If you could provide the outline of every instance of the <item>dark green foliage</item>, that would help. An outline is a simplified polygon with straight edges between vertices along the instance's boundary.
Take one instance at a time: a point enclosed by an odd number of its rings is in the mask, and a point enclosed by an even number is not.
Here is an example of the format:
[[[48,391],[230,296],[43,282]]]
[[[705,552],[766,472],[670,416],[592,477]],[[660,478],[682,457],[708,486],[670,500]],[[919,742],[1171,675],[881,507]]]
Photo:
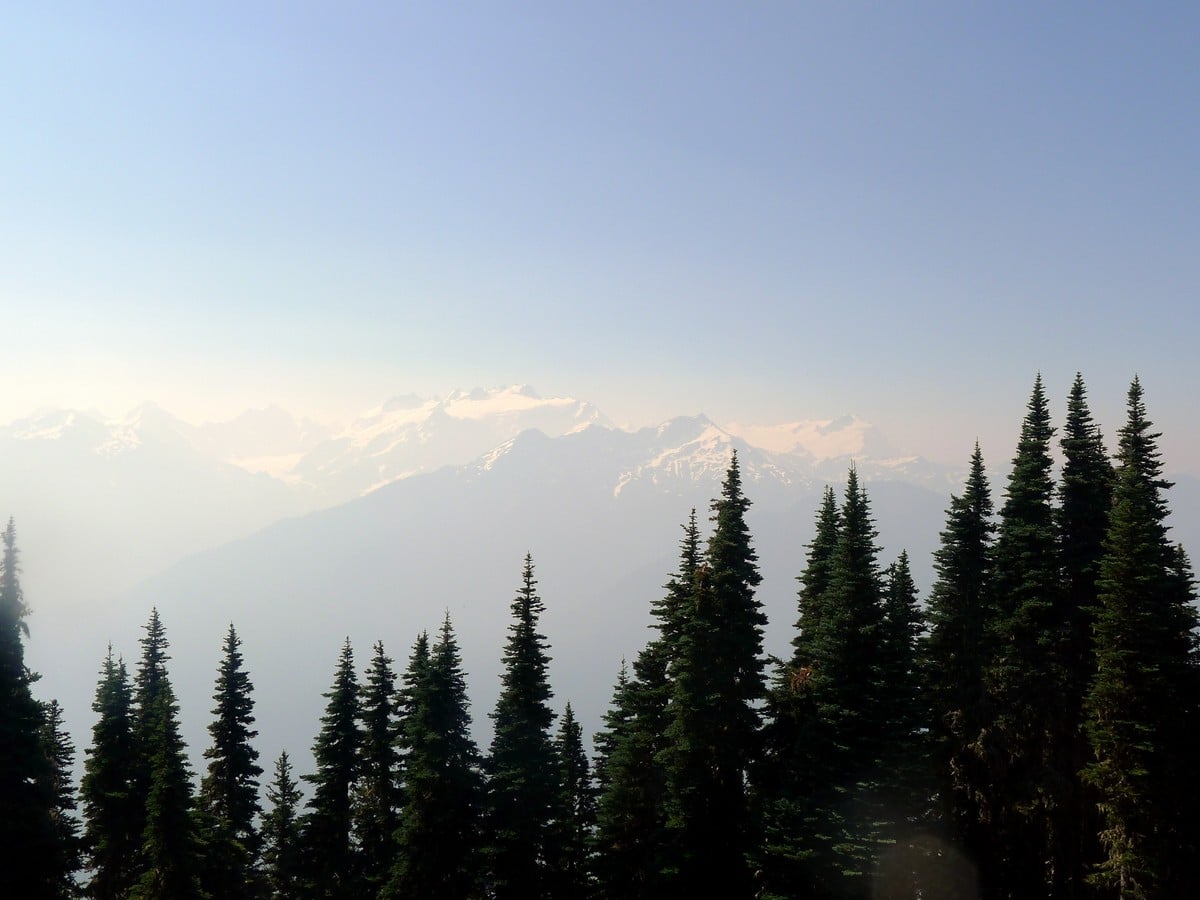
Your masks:
[[[214,718],[208,728],[213,744],[203,753],[208,762],[207,772],[201,784],[199,803],[206,824],[203,884],[207,893],[232,900],[253,897],[259,892],[258,858],[261,848],[255,820],[259,812],[258,785],[262,769],[257,763],[259,753],[251,744],[257,733],[253,728],[253,685],[244,669],[239,637],[231,624],[225,640],[213,698],[216,704],[212,712]]]
[[[395,856],[395,832],[398,826],[402,799],[402,790],[398,741],[399,719],[398,701],[392,660],[386,654],[381,642],[376,642],[361,699],[362,734],[361,767],[354,798],[355,831],[360,852],[364,891],[369,895],[376,893],[389,877]]]
[[[1096,672],[1087,697],[1087,730],[1095,758],[1085,771],[1086,780],[1097,792],[1102,821],[1103,858],[1093,877],[1095,884],[1119,898],[1188,897],[1195,886],[1194,801],[1196,797],[1195,746],[1188,732],[1196,726],[1195,613],[1187,560],[1167,539],[1165,490],[1170,485],[1162,478],[1157,439],[1145,412],[1140,383],[1135,379],[1129,390],[1127,420],[1120,433],[1119,468],[1098,582],[1099,600],[1095,636]]]
[[[302,852],[298,810],[302,795],[293,776],[288,754],[284,750],[276,761],[274,778],[265,791],[270,808],[263,816],[261,832],[263,847],[262,855],[268,895],[276,900],[288,900],[301,895]]]
[[[793,650],[792,667],[798,669],[812,664],[814,653],[813,641],[821,631],[822,611],[832,576],[831,567],[839,536],[840,519],[834,492],[831,486],[826,486],[817,516],[813,540],[809,543],[804,572],[797,578],[801,583],[799,594],[799,617],[796,624],[796,633],[792,641]]]
[[[884,827],[879,806],[882,758],[892,750],[886,689],[883,683],[886,639],[882,580],[877,561],[876,532],[867,494],[859,483],[857,472],[851,467],[840,515],[837,541],[828,565],[828,585],[819,602],[820,614],[811,632],[811,690],[816,722],[813,738],[818,761],[812,803],[820,832],[813,836],[815,880],[833,893],[858,894],[865,892],[881,848]]]
[[[536,629],[544,605],[536,593],[531,556],[526,556],[521,586],[512,605],[513,619],[503,657],[502,689],[492,716],[495,731],[486,765],[487,775],[488,856],[492,892],[498,900],[536,900],[547,895],[547,851],[550,825],[557,790],[555,756],[549,731],[555,717],[548,704],[552,694],[548,679],[548,657],[546,640]]]
[[[158,612],[153,610],[142,642],[143,652],[135,682],[136,707],[133,740],[136,755],[135,775],[144,778],[145,793],[134,795],[143,799],[140,842],[136,876],[130,896],[134,900],[184,900],[201,895],[198,873],[198,843],[193,815],[194,798],[186,750],[179,730],[178,707],[166,668],[168,643]]]
[[[31,684],[37,679],[25,666],[23,636],[29,632],[24,619],[27,613],[20,584],[14,524],[11,519],[2,535],[3,554],[0,558],[0,871],[11,896],[26,898],[48,898],[61,896],[63,850],[53,814],[57,798],[54,786],[54,772],[40,737],[44,726],[43,708],[32,695]]]
[[[352,649],[348,637],[342,648],[331,689],[323,695],[328,701],[321,722],[321,730],[314,744],[315,774],[303,776],[314,787],[302,825],[305,880],[304,896],[341,900],[360,897],[360,868],[352,833],[352,791],[359,775],[362,738],[358,725],[360,711],[359,688],[354,668]]]
[[[597,816],[595,791],[592,781],[589,762],[583,744],[582,731],[569,702],[563,714],[554,746],[558,764],[558,791],[551,843],[553,851],[551,866],[552,895],[561,898],[586,897],[592,881],[590,851]]]
[[[1034,386],[1006,490],[997,536],[993,582],[997,614],[993,622],[993,658],[985,677],[994,720],[982,730],[979,742],[988,770],[989,785],[996,794],[986,811],[992,821],[991,840],[998,852],[997,866],[990,875],[998,896],[1027,897],[1042,894],[1053,875],[1048,863],[1053,811],[1066,802],[1065,786],[1075,774],[1056,770],[1055,721],[1068,680],[1067,627],[1058,532],[1052,503],[1055,494],[1050,449],[1053,432],[1040,375]]]
[[[751,896],[754,890],[748,860],[757,840],[749,806],[747,772],[759,749],[759,707],[765,695],[762,650],[762,627],[766,620],[753,593],[761,580],[744,515],[751,504],[742,493],[740,470],[734,454],[719,498],[712,503],[713,529],[703,563],[695,571],[681,633],[668,669],[674,682],[666,751],[669,890],[679,894],[704,893],[734,898]]]
[[[44,717],[41,736],[44,751],[49,761],[50,784],[54,799],[51,816],[56,836],[57,857],[53,877],[58,886],[58,895],[65,898],[79,896],[80,892],[76,876],[81,867],[81,847],[80,826],[76,815],[77,803],[72,774],[75,751],[70,735],[66,732],[61,708],[57,700],[53,700],[44,706]]]
[[[479,847],[483,797],[483,787],[478,750],[470,734],[470,719],[465,680],[456,639],[447,613],[437,644],[430,652],[423,635],[406,680],[408,694],[403,727],[403,744],[406,749],[406,802],[397,833],[397,855],[390,882],[382,896],[401,898],[442,898],[460,900],[476,895],[481,880]]]
[[[1099,427],[1093,420],[1086,401],[1086,390],[1081,376],[1077,374],[1068,399],[1067,414],[1060,445],[1064,454],[1057,514],[1064,582],[1063,615],[1066,632],[1064,654],[1065,682],[1054,724],[1054,770],[1065,774],[1061,802],[1051,813],[1051,856],[1057,861],[1052,870],[1052,893],[1064,899],[1082,895],[1087,862],[1098,857],[1096,800],[1076,775],[1092,758],[1083,723],[1083,701],[1095,667],[1093,639],[1098,600],[1097,582],[1112,499],[1115,475],[1104,446]]]
[[[695,575],[701,559],[696,513],[693,508],[680,543],[680,569],[667,581],[665,598],[652,605],[660,635],[642,650],[634,663],[632,681],[623,663],[610,711],[605,715],[605,730],[596,736],[597,828],[595,838],[595,868],[602,896],[628,898],[659,897],[663,889],[664,850],[666,838],[666,775],[665,764],[670,718],[668,707],[674,689],[668,672],[678,653],[689,610]]]
[[[929,596],[926,613],[929,629],[921,650],[923,677],[936,794],[945,837],[961,848],[969,859],[982,860],[988,855],[987,833],[982,819],[981,798],[989,794],[988,773],[976,749],[976,740],[990,720],[984,676],[990,657],[990,639],[995,612],[990,592],[994,527],[992,499],[980,449],[977,443],[971,458],[968,478],[962,496],[952,496],[939,549],[934,552],[936,579]]]
[[[133,795],[130,774],[134,754],[132,728],[132,690],[124,663],[113,659],[111,645],[103,666],[92,709],[98,715],[87,757],[81,787],[85,827],[83,839],[87,864],[91,874],[87,895],[98,900],[116,900],[127,895],[133,879],[140,839],[141,800]]]

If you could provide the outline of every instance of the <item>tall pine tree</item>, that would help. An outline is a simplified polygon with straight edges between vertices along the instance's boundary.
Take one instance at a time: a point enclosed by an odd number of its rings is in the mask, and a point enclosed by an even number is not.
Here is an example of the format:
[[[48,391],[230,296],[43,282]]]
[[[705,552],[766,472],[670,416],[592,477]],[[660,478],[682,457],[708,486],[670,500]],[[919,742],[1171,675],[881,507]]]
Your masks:
[[[124,662],[114,660],[110,646],[104,662],[92,709],[99,716],[92,730],[92,744],[88,749],[81,786],[84,820],[83,838],[87,867],[91,875],[86,895],[97,900],[118,900],[127,896],[135,874],[140,835],[140,798],[134,795],[130,773],[134,756],[132,726],[132,689]]]
[[[548,704],[552,694],[548,678],[549,655],[545,637],[538,630],[538,620],[544,608],[536,589],[531,556],[526,555],[521,585],[511,606],[513,619],[503,657],[502,689],[492,716],[495,730],[487,761],[488,856],[492,893],[497,900],[538,900],[548,895],[547,858],[550,824],[557,792],[556,761],[549,731],[555,717]]]
[[[276,760],[273,779],[265,791],[270,807],[263,816],[262,827],[264,875],[266,882],[266,895],[276,900],[288,900],[302,895],[302,848],[298,812],[302,795],[293,774],[288,754],[284,750]]]
[[[328,701],[321,722],[321,730],[313,746],[316,772],[303,778],[314,787],[302,825],[302,837],[305,853],[305,888],[302,895],[333,900],[349,900],[360,896],[361,881],[358,854],[353,838],[352,792],[360,771],[361,732],[358,725],[360,706],[360,690],[355,671],[352,647],[347,637],[340,653],[332,687],[323,695]]]
[[[676,655],[669,670],[674,682],[667,762],[667,825],[670,844],[670,890],[679,893],[713,893],[732,898],[752,896],[754,887],[748,860],[757,843],[756,824],[750,810],[747,773],[759,747],[759,709],[765,693],[762,629],[766,621],[754,591],[761,580],[745,517],[751,502],[743,495],[739,462],[734,452],[719,498],[713,501],[711,519],[714,524],[702,564],[696,569]]]
[[[951,497],[939,548],[934,553],[935,581],[929,596],[926,613],[929,629],[921,650],[927,722],[929,728],[935,796],[944,837],[967,859],[986,871],[990,850],[982,798],[990,795],[989,773],[976,750],[976,740],[990,720],[984,676],[991,658],[990,643],[995,612],[991,591],[994,531],[992,498],[978,442],[971,457],[967,479],[962,495]],[[973,884],[979,877],[964,872],[963,877]],[[965,896],[972,892],[968,883],[958,891]]]
[[[993,621],[993,656],[986,677],[993,722],[985,726],[978,742],[988,766],[991,786],[998,792],[987,809],[993,823],[991,838],[1000,858],[987,883],[997,897],[1023,898],[1042,895],[1053,880],[1052,816],[1068,800],[1065,789],[1074,773],[1056,770],[1055,723],[1068,675],[1067,632],[1059,538],[1053,502],[1055,494],[1050,450],[1053,433],[1044,387],[1039,374],[1034,385],[1006,489],[997,535],[993,581],[997,614]]]
[[[1060,444],[1063,455],[1057,514],[1064,582],[1063,613],[1065,624],[1065,682],[1054,724],[1054,770],[1065,774],[1061,801],[1051,813],[1052,894],[1068,899],[1083,896],[1085,872],[1099,854],[1096,798],[1077,775],[1092,758],[1084,726],[1083,703],[1095,666],[1093,639],[1098,603],[1097,584],[1115,477],[1098,425],[1092,420],[1082,376],[1077,373],[1067,401],[1067,413]]]
[[[1095,637],[1096,672],[1087,697],[1087,731],[1095,755],[1084,776],[1097,793],[1102,821],[1103,858],[1093,877],[1096,884],[1122,900],[1191,896],[1195,887],[1194,801],[1196,797],[1195,748],[1189,733],[1196,728],[1195,614],[1187,562],[1167,539],[1167,505],[1162,492],[1171,485],[1162,478],[1158,439],[1146,414],[1140,382],[1135,378],[1128,393],[1127,420],[1120,432],[1117,481],[1098,582],[1099,598]]]
[[[36,678],[25,665],[23,637],[29,632],[24,620],[27,612],[20,584],[15,528],[11,518],[2,536],[3,551],[0,557],[0,877],[4,877],[11,897],[56,898],[58,886],[55,874],[60,853],[59,836],[51,814],[55,804],[51,766],[42,746],[43,710],[30,689]]]
[[[406,755],[407,796],[397,834],[397,854],[390,881],[383,897],[429,897],[462,900],[475,896],[481,882],[480,833],[483,799],[483,786],[478,750],[470,733],[471,723],[464,675],[457,641],[447,612],[437,642],[409,678],[410,690],[403,726]]]
[[[144,784],[140,842],[136,876],[130,896],[131,900],[185,900],[202,896],[198,874],[198,837],[196,833],[191,775],[178,718],[179,710],[166,668],[168,641],[156,608],[145,627],[146,635],[141,641],[143,653],[135,680],[137,702],[133,740],[136,753],[135,776],[144,780],[134,782],[135,789]]]
[[[398,741],[399,713],[393,662],[386,654],[382,642],[376,642],[361,699],[362,732],[361,769],[355,793],[355,828],[360,849],[364,891],[373,897],[388,879],[395,856],[395,832],[398,826],[402,799],[402,789]]]
[[[258,864],[261,847],[255,820],[259,812],[258,785],[262,769],[257,763],[259,755],[252,742],[255,737],[252,693],[253,686],[245,670],[240,640],[232,623],[226,635],[214,693],[213,719],[208,729],[213,742],[204,754],[209,764],[202,783],[198,802],[207,826],[203,884],[207,893],[232,900],[254,897],[260,890]]]

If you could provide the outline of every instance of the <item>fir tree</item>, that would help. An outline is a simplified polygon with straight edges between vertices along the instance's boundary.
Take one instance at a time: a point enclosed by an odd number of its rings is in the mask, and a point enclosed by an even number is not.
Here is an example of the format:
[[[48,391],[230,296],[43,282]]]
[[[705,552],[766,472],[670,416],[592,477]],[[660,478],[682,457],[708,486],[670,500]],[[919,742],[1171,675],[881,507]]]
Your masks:
[[[387,880],[395,858],[395,832],[399,823],[402,793],[398,740],[399,714],[393,662],[385,653],[382,642],[376,642],[361,700],[362,740],[360,776],[355,793],[355,828],[360,849],[364,891],[373,896]]]
[[[985,683],[995,611],[991,593],[994,524],[991,495],[980,449],[976,443],[962,496],[951,496],[939,549],[934,552],[935,579],[925,612],[930,628],[922,646],[921,658],[936,794],[946,836],[970,858],[982,862],[989,857],[989,843],[980,799],[989,794],[989,775],[976,749],[976,740],[990,720]],[[958,892],[966,896],[970,890],[965,886]]]
[[[813,738],[818,765],[811,804],[820,830],[814,836],[814,852],[811,864],[817,882],[833,893],[860,894],[866,891],[881,845],[879,801],[884,756],[890,748],[889,711],[883,677],[885,634],[882,579],[877,560],[877,535],[866,491],[860,486],[856,470],[851,467],[841,510],[837,541],[828,563],[827,586],[817,601],[820,612],[811,630],[811,667],[810,686],[814,712]]]
[[[990,771],[990,784],[999,791],[988,812],[993,822],[991,838],[999,852],[999,864],[992,874],[996,895],[1024,898],[1043,894],[1053,874],[1051,855],[1051,815],[1067,800],[1063,789],[1074,773],[1055,770],[1054,722],[1067,681],[1067,624],[1063,598],[1060,546],[1052,502],[1055,494],[1050,449],[1053,432],[1041,376],[1037,376],[1028,407],[1001,511],[995,548],[994,595],[998,614],[993,621],[993,656],[986,678],[994,721],[983,729],[979,743]]]
[[[1052,894],[1065,899],[1081,895],[1088,862],[1099,856],[1097,802],[1076,774],[1090,761],[1091,753],[1083,725],[1083,703],[1095,666],[1093,639],[1098,600],[1097,584],[1115,477],[1097,424],[1093,421],[1086,399],[1086,390],[1081,376],[1077,374],[1068,399],[1066,419],[1060,444],[1064,456],[1057,513],[1064,581],[1063,599],[1065,627],[1065,683],[1056,717],[1054,770],[1067,774],[1061,803],[1051,812]]]
[[[134,755],[131,716],[132,690],[124,662],[113,660],[111,645],[104,662],[92,709],[99,716],[92,732],[92,743],[87,752],[81,790],[84,818],[83,844],[88,868],[92,874],[86,895],[97,900],[118,900],[127,896],[134,877],[140,836],[139,798],[133,796],[130,775]]]
[[[840,534],[840,517],[834,490],[826,486],[816,517],[814,537],[807,547],[805,567],[799,577],[798,615],[790,662],[777,664],[767,700],[762,756],[754,771],[755,788],[763,817],[763,838],[758,861],[767,898],[815,895],[821,890],[818,860],[832,859],[834,834],[840,827],[840,814],[819,808],[813,800],[819,786],[829,787],[828,755],[816,752],[817,746],[829,746],[828,736],[819,742],[819,726],[811,686],[812,667],[827,616],[822,613],[831,578],[832,560]]]
[[[264,872],[270,896],[279,900],[289,900],[302,894],[301,838],[298,811],[302,795],[294,778],[288,754],[284,750],[276,761],[273,781],[267,786],[266,796],[271,808],[263,815],[262,830]]]
[[[213,742],[203,755],[209,761],[207,772],[201,784],[199,805],[208,824],[203,881],[206,892],[230,900],[253,897],[259,892],[258,860],[261,847],[255,821],[260,809],[258,798],[258,780],[263,771],[257,763],[259,754],[251,743],[255,737],[252,693],[253,685],[244,669],[241,642],[232,623],[227,632],[213,698],[216,704],[212,712],[214,718],[208,729]]]
[[[29,633],[24,619],[28,612],[20,586],[14,523],[11,519],[2,535],[3,551],[0,561],[0,869],[10,896],[26,898],[49,898],[59,896],[62,849],[53,815],[56,803],[52,768],[43,747],[41,733],[44,726],[43,709],[32,695],[31,686],[37,677],[25,666],[23,636]]]
[[[60,898],[76,897],[80,894],[76,874],[81,869],[81,841],[79,823],[76,815],[77,803],[72,774],[75,750],[72,740],[65,728],[62,711],[57,699],[45,704],[41,736],[44,751],[49,761],[50,785],[54,798],[51,814],[56,836],[57,856],[55,868],[52,874]]]
[[[666,760],[672,684],[668,670],[678,658],[680,642],[686,624],[696,571],[702,560],[695,509],[683,527],[679,568],[666,585],[664,598],[652,605],[659,633],[636,657],[631,680],[623,661],[610,710],[605,715],[605,729],[594,739],[598,756],[596,767],[597,825],[594,841],[596,873],[602,896],[627,898],[658,897],[663,889],[664,850],[666,821]]]
[[[796,623],[796,633],[792,641],[793,651],[791,666],[797,670],[812,664],[814,652],[813,640],[821,631],[822,610],[832,575],[832,561],[839,537],[840,517],[835,494],[831,486],[826,486],[823,492],[821,505],[817,513],[814,537],[808,545],[804,572],[797,578],[801,583],[799,594],[799,617]]]
[[[676,654],[670,669],[674,682],[667,762],[667,825],[670,842],[672,890],[677,893],[712,892],[728,897],[748,897],[754,892],[747,858],[756,842],[747,789],[747,771],[759,748],[759,706],[765,694],[762,628],[766,620],[753,593],[761,580],[745,517],[750,501],[742,494],[740,468],[734,453],[719,498],[712,503],[713,530],[702,565],[697,568]]]
[[[145,799],[141,817],[140,848],[131,900],[182,900],[201,896],[197,860],[198,843],[193,815],[194,798],[186,750],[179,730],[178,707],[166,668],[168,641],[157,610],[153,610],[141,643],[143,651],[135,681],[136,709],[133,742],[136,754],[134,772],[136,789],[144,784],[145,793],[136,796]]]
[[[360,870],[352,830],[352,792],[359,775],[362,738],[358,725],[360,711],[358,682],[355,674],[352,648],[348,637],[341,651],[332,687],[324,696],[328,701],[321,722],[321,730],[313,746],[316,773],[303,778],[314,787],[302,825],[302,839],[305,855],[305,895],[332,900],[360,897]]]
[[[562,898],[586,897],[592,883],[590,850],[596,821],[596,799],[588,760],[583,744],[582,730],[569,702],[564,711],[554,746],[558,763],[558,792],[552,842],[554,853],[552,864],[553,895]]]
[[[534,900],[547,896],[547,847],[556,791],[555,757],[549,731],[555,717],[548,704],[552,694],[548,679],[549,659],[545,637],[536,630],[544,605],[535,590],[531,557],[526,555],[521,586],[511,606],[513,618],[503,658],[502,689],[492,716],[495,730],[487,762],[487,810],[490,841],[487,847],[493,894],[498,900]]]
[[[483,788],[478,751],[470,734],[470,719],[465,680],[456,639],[447,613],[437,643],[430,652],[425,641],[424,657],[410,666],[409,689],[403,743],[407,751],[406,764],[407,797],[397,834],[398,849],[391,879],[383,897],[432,897],[460,900],[475,896],[479,883],[479,829],[482,810]]]
[[[1146,416],[1140,383],[1136,378],[1129,389],[1126,425],[1120,430],[1119,468],[1098,582],[1099,600],[1095,637],[1096,672],[1087,698],[1087,731],[1095,755],[1084,776],[1097,791],[1103,826],[1100,836],[1105,854],[1092,880],[1118,898],[1184,897],[1194,890],[1195,845],[1190,802],[1196,799],[1195,757],[1189,733],[1196,726],[1195,614],[1187,562],[1167,539],[1165,490],[1171,485],[1162,478],[1156,434]]]

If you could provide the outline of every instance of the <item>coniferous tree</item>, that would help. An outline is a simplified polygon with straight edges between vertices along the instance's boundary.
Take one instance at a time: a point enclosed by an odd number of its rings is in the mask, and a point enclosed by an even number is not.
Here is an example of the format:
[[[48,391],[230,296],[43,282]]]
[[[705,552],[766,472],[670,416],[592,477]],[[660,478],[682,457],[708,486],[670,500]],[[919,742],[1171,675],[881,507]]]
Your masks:
[[[988,889],[1000,897],[1026,898],[1043,894],[1053,877],[1051,816],[1067,799],[1063,789],[1075,773],[1056,771],[1055,720],[1068,677],[1067,632],[1059,539],[1053,503],[1055,491],[1050,450],[1053,433],[1041,375],[1036,378],[1007,487],[997,532],[993,585],[997,614],[993,622],[993,657],[986,676],[993,721],[983,729],[979,742],[990,771],[990,782],[997,793],[988,810],[992,822],[991,839],[999,854],[998,866],[991,873]]]
[[[753,593],[761,580],[744,515],[751,502],[742,494],[740,467],[734,453],[719,498],[712,503],[713,529],[702,564],[696,569],[676,655],[669,670],[674,682],[667,762],[667,826],[670,843],[670,889],[677,893],[714,893],[733,898],[751,896],[754,889],[748,859],[757,841],[749,800],[746,775],[759,747],[759,706],[765,694],[762,629],[766,619]]]
[[[483,787],[478,750],[470,734],[470,719],[465,680],[458,646],[447,612],[436,646],[424,650],[424,660],[410,667],[409,696],[403,725],[406,756],[407,797],[397,834],[397,856],[384,897],[432,897],[460,900],[475,896],[480,882],[479,828],[481,823]]]
[[[359,775],[362,738],[358,725],[360,709],[358,680],[355,673],[352,648],[348,637],[341,651],[332,687],[324,696],[328,701],[321,722],[321,730],[313,746],[316,772],[303,778],[314,787],[302,824],[305,876],[304,896],[340,900],[360,897],[360,867],[353,835],[352,792]]]
[[[266,795],[271,807],[263,816],[261,833],[263,844],[262,852],[268,895],[276,900],[289,900],[302,894],[301,836],[298,812],[302,795],[293,774],[288,754],[284,750],[276,761],[273,781],[267,786]]]
[[[582,731],[569,701],[565,708],[554,744],[558,765],[558,790],[552,839],[553,857],[551,861],[553,896],[564,898],[584,897],[588,894],[592,881],[591,850],[593,833],[596,823],[596,801],[589,763],[583,744]]]
[[[118,900],[127,896],[134,877],[140,838],[140,799],[133,795],[130,774],[134,754],[132,728],[132,690],[124,662],[113,660],[111,645],[104,662],[92,709],[99,717],[94,727],[92,743],[87,752],[81,790],[84,818],[83,844],[88,868],[91,874],[86,895],[97,900]]]
[[[945,836],[968,859],[985,864],[990,850],[981,799],[990,794],[989,774],[976,749],[976,740],[990,720],[985,683],[995,611],[991,591],[993,560],[993,504],[979,444],[975,445],[963,494],[951,497],[939,548],[934,553],[935,582],[930,592],[926,613],[930,629],[922,645],[921,659],[937,804]],[[979,875],[964,869],[956,894],[971,897]]]
[[[825,617],[822,613],[831,578],[831,567],[840,532],[840,516],[833,488],[826,486],[816,517],[814,537],[807,546],[806,563],[799,579],[798,616],[790,661],[778,663],[767,699],[762,757],[755,769],[755,784],[763,817],[763,835],[759,864],[766,897],[817,896],[821,890],[820,861],[833,859],[834,835],[840,831],[840,814],[813,801],[818,787],[829,786],[828,755],[815,751],[820,746],[830,746],[827,735],[823,745],[818,738],[820,727],[811,687],[814,658]]]
[[[926,730],[918,660],[918,643],[924,626],[906,550],[887,569],[884,578],[881,664],[884,740],[879,761],[882,807],[879,814],[882,835],[888,844],[876,869],[873,895],[897,899],[927,896],[925,883],[932,860],[928,858],[924,836],[929,788]]]
[[[841,509],[837,541],[829,561],[827,586],[819,601],[820,613],[812,629],[810,688],[817,722],[814,728],[815,753],[823,763],[811,802],[827,830],[816,835],[813,865],[817,882],[827,892],[852,896],[865,894],[882,848],[883,829],[879,811],[883,758],[889,748],[887,693],[883,683],[885,631],[882,578],[877,561],[877,535],[866,491],[860,486],[856,470],[851,468]]]
[[[55,803],[51,769],[40,736],[44,720],[42,707],[33,696],[30,685],[37,679],[25,665],[23,637],[29,632],[24,620],[27,611],[20,585],[14,523],[11,519],[2,535],[3,551],[0,561],[0,872],[10,886],[10,895],[32,898],[57,897],[56,861],[61,853],[52,813]]]
[[[548,704],[552,694],[548,679],[549,659],[545,637],[537,631],[543,604],[535,589],[531,556],[526,556],[521,586],[512,604],[513,620],[503,657],[502,689],[492,716],[495,730],[486,766],[487,776],[488,856],[492,893],[497,900],[531,900],[548,896],[547,857],[550,824],[557,790],[555,757],[549,731],[555,717]]]
[[[1086,700],[1087,729],[1095,757],[1084,776],[1097,793],[1103,825],[1100,835],[1104,856],[1093,877],[1095,884],[1120,899],[1189,896],[1195,887],[1194,801],[1196,797],[1195,750],[1190,734],[1196,726],[1195,613],[1187,561],[1167,539],[1165,490],[1171,485],[1162,478],[1157,438],[1146,415],[1140,382],[1135,378],[1128,393],[1127,420],[1120,432],[1117,479],[1098,582],[1099,600],[1095,636],[1096,671]]]
[[[130,896],[131,900],[184,900],[202,896],[198,874],[198,837],[196,833],[191,775],[178,721],[179,710],[166,668],[168,643],[157,609],[153,610],[142,640],[143,653],[135,680],[137,705],[133,741],[136,754],[135,775],[145,778],[144,805],[142,809],[140,843],[136,876]]]
[[[395,857],[395,833],[399,823],[402,793],[398,740],[399,714],[393,662],[385,653],[382,642],[377,642],[366,676],[361,705],[362,731],[361,768],[355,795],[355,828],[360,849],[364,892],[373,897],[388,879]]]
[[[631,680],[623,662],[610,711],[605,716],[605,728],[596,738],[597,827],[594,841],[596,874],[602,896],[627,898],[656,897],[665,889],[663,879],[666,818],[666,763],[672,687],[669,669],[678,658],[680,641],[685,626],[695,574],[702,558],[695,509],[683,527],[679,569],[668,581],[664,598],[652,605],[659,633],[635,658]]]
[[[55,868],[52,874],[57,887],[57,895],[64,898],[80,896],[80,891],[76,876],[81,867],[81,842],[79,822],[76,815],[77,803],[72,774],[75,751],[70,735],[66,731],[61,707],[56,699],[45,704],[41,737],[44,751],[49,761],[50,783],[54,799],[51,815],[56,835],[57,855]]]
[[[243,667],[244,662],[235,628],[231,623],[226,636],[214,694],[213,720],[208,729],[213,742],[203,755],[210,762],[199,793],[199,805],[207,826],[203,884],[207,893],[232,900],[257,896],[261,888],[258,866],[261,842],[254,820],[261,809],[258,799],[258,784],[262,769],[257,763],[259,754],[251,743],[255,737],[252,693],[253,685]]]
[[[1063,786],[1063,801],[1051,812],[1052,894],[1065,899],[1083,895],[1084,876],[1090,863],[1099,857],[1097,800],[1077,775],[1092,758],[1083,722],[1083,703],[1095,666],[1093,639],[1098,601],[1097,584],[1115,477],[1098,425],[1092,420],[1081,375],[1077,374],[1068,399],[1066,419],[1060,444],[1063,455],[1057,514],[1064,582],[1065,652],[1065,682],[1056,719],[1057,728],[1054,743],[1057,753],[1054,769],[1069,775]]]

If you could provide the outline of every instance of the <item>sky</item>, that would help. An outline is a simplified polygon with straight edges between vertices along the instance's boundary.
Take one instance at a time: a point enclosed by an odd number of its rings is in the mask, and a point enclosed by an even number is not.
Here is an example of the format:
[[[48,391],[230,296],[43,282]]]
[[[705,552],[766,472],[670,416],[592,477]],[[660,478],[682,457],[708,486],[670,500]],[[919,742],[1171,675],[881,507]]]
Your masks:
[[[342,420],[395,394],[520,383],[593,401],[617,422],[639,426],[701,410],[717,421],[759,424],[854,414],[877,424],[899,449],[963,463],[977,437],[992,458],[1010,457],[1034,374],[1042,372],[1059,420],[1073,373],[1083,372],[1097,416],[1110,433],[1120,422],[1127,383],[1138,373],[1170,467],[1200,472],[1200,425],[1197,420],[1200,254],[1200,7],[1195,4],[690,2],[213,3],[22,4],[8,11],[0,39],[5,135],[0,152],[0,422],[48,405],[96,408],[115,416],[148,399],[196,422],[274,403],[302,414]]]

